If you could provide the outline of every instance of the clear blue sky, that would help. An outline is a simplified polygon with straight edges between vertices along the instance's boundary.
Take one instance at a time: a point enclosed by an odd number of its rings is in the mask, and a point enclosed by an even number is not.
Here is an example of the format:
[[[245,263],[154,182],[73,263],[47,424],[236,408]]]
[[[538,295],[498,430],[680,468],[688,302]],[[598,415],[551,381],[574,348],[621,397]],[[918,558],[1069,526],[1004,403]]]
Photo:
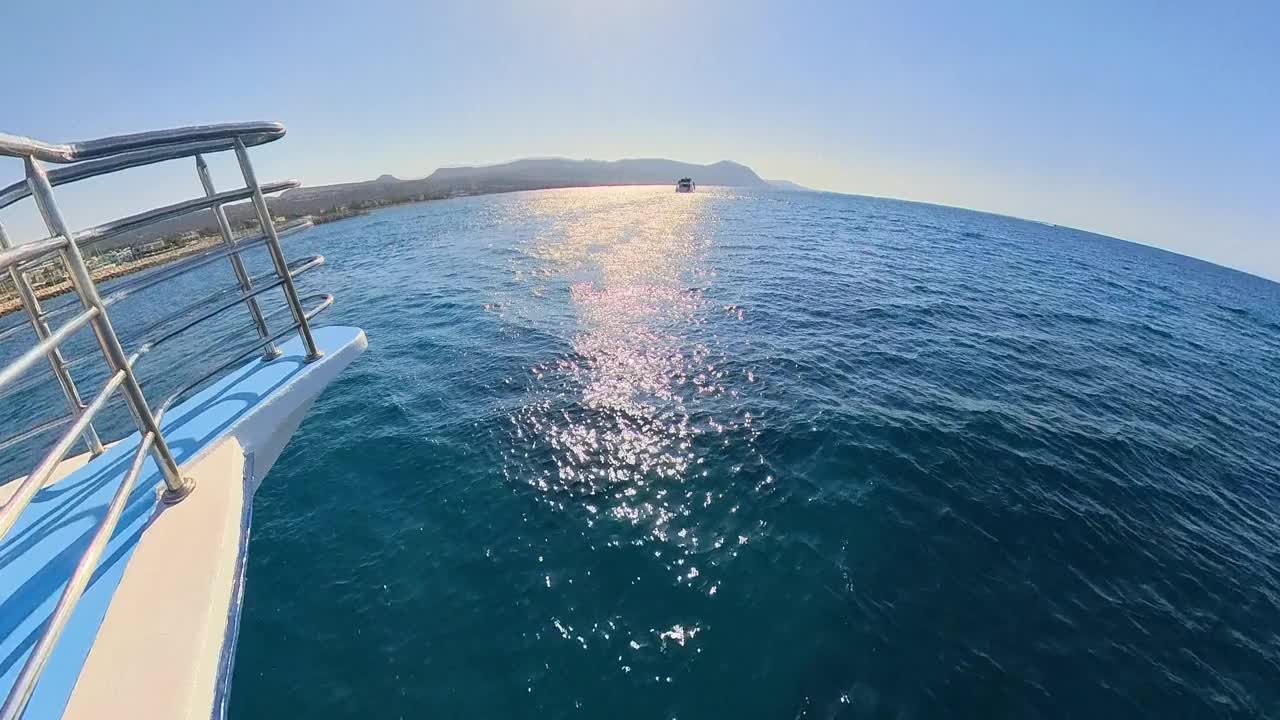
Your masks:
[[[550,155],[599,158],[661,156],[698,162],[735,159],[763,174],[833,191],[916,199],[1068,224],[1211,260],[1280,279],[1280,5],[1275,3],[1095,2],[669,2],[412,2],[405,0],[158,2],[48,2],[0,4],[8,82],[0,108],[0,130],[55,140],[73,140],[158,127],[226,120],[279,119],[289,125],[289,138],[259,151],[262,178],[297,177],[310,184],[365,179],[387,172],[406,177],[426,175],[437,166]],[[71,188],[65,205],[74,226],[198,193],[189,167],[137,170],[126,184]],[[32,211],[0,212],[20,240],[38,232]],[[19,178],[18,163],[0,160],[0,182]],[[232,185],[234,168],[224,162],[214,166],[223,186]]]

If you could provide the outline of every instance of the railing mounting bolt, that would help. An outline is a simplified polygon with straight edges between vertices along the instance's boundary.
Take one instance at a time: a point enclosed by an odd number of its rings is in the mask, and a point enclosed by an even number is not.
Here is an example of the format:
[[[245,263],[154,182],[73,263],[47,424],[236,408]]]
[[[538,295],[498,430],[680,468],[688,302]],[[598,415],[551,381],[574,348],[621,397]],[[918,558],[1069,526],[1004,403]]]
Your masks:
[[[185,476],[181,478],[182,484],[180,488],[175,490],[165,487],[160,494],[160,501],[165,505],[174,505],[180,502],[191,494],[195,488],[196,482],[191,478]]]

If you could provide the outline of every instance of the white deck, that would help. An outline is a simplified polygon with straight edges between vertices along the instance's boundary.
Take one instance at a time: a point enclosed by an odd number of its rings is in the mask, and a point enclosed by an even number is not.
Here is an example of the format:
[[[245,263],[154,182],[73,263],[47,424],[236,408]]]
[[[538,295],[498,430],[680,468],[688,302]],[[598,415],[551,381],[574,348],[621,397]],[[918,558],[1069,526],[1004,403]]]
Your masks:
[[[320,392],[368,345],[363,333],[353,328],[319,328],[315,337],[324,343],[324,358],[309,364],[301,363],[300,346],[285,345],[285,356],[269,363],[252,362],[172,410],[163,423],[185,475],[196,480],[195,492],[176,505],[166,506],[157,501],[158,468],[141,480],[130,501],[134,519],[120,524],[109,548],[101,575],[91,583],[55,650],[28,707],[26,717],[104,718],[218,718],[225,712],[238,623],[253,493]],[[0,600],[28,615],[4,618],[10,633],[0,636],[0,656],[20,660],[0,669],[0,691],[11,681],[20,663],[24,640],[42,623],[68,575],[53,572],[78,557],[77,542],[86,537],[79,525],[93,526],[101,501],[113,491],[110,467],[138,441],[135,434],[90,462],[86,454],[66,460],[32,504],[36,518],[0,543]],[[0,487],[0,501],[11,493],[16,481]]]
[[[63,718],[105,719],[118,718],[209,718],[216,698],[225,643],[234,638],[232,604],[239,605],[242,539],[247,540],[248,516],[245,511],[244,452],[236,439],[230,436],[183,470],[197,481],[198,491],[179,504],[161,509],[146,530],[123,575],[67,704]]]

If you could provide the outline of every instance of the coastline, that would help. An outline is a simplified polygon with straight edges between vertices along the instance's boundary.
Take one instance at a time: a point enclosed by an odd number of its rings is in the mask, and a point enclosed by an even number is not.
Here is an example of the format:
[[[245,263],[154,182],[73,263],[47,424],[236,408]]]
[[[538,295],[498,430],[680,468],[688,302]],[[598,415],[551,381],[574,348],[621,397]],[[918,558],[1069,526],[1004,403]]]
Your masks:
[[[100,284],[107,281],[170,264],[184,258],[222,245],[223,241],[220,236],[206,237],[182,246],[134,260],[93,270],[91,274],[95,282]],[[68,280],[34,288],[38,300],[43,301],[71,292],[72,288]],[[15,292],[0,297],[0,318],[21,310],[22,306],[20,299]],[[310,220],[317,225],[367,214],[364,212],[331,215],[309,216]],[[287,218],[293,220],[299,218]]]
[[[179,248],[156,254],[137,260],[104,268],[92,272],[93,280],[98,283],[139,272],[170,263],[193,254],[207,250],[222,243],[220,237],[201,240]],[[69,281],[63,281],[34,289],[37,299],[41,301],[68,293],[72,289]],[[21,309],[21,303],[16,293],[0,299],[0,318]]]
[[[286,213],[282,217],[287,221],[306,218],[318,225],[364,215],[379,209],[479,195],[495,195],[539,189],[560,189],[572,187],[589,187],[631,185],[635,183],[555,184],[543,183],[534,188],[524,187],[494,187],[481,190],[460,191],[434,196],[419,196],[402,200],[368,202],[352,207],[333,207],[320,211],[295,216]],[[208,250],[222,243],[221,236],[212,236],[142,258],[90,271],[94,280],[99,283],[166,265],[194,254]],[[64,281],[34,288],[38,300],[42,301],[71,292],[70,281]],[[0,319],[21,309],[21,302],[15,291],[0,296]]]

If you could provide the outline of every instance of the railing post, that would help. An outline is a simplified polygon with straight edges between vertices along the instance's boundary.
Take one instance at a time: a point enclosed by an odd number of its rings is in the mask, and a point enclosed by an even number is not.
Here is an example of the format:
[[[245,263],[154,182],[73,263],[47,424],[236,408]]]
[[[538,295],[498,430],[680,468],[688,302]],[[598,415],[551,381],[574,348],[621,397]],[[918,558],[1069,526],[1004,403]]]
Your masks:
[[[125,376],[121,389],[141,434],[151,432],[155,437],[151,452],[159,467],[166,486],[163,499],[166,503],[175,503],[186,497],[194,488],[194,481],[181,476],[177,463],[161,432],[108,317],[104,305],[71,230],[53,199],[52,187],[44,168],[31,157],[25,157],[25,164],[27,182],[46,225],[51,233],[66,238],[68,242],[61,254],[68,271],[72,286],[85,308],[96,308],[98,313],[91,323],[105,359],[112,373],[123,371]]]
[[[8,273],[14,285],[23,308],[38,339],[42,341],[49,337],[51,331],[45,319],[37,296],[25,275],[17,266],[8,267]],[[55,346],[47,356],[53,373],[57,379],[72,417],[72,422],[79,418],[85,407],[59,347]],[[104,448],[93,424],[89,423],[81,435],[91,455],[96,456],[103,452]],[[0,249],[8,249],[12,246],[2,224],[0,227]]]
[[[279,238],[263,194],[242,139],[237,137],[234,142],[235,151],[245,183],[253,192],[252,199],[277,275],[281,279],[284,295],[296,322],[307,353],[304,361],[309,362],[319,359],[322,355],[316,345],[280,245]]]
[[[225,246],[233,250],[237,243],[222,204],[213,205],[212,211],[219,227]],[[239,254],[228,255],[241,290],[247,294],[253,289],[252,281]],[[269,330],[256,298],[250,297],[246,303],[260,338],[266,341],[270,336]],[[212,197],[217,193],[206,162],[202,155],[195,155],[197,171],[206,196]],[[280,356],[282,351],[269,341],[264,348],[263,356],[266,361]]]

